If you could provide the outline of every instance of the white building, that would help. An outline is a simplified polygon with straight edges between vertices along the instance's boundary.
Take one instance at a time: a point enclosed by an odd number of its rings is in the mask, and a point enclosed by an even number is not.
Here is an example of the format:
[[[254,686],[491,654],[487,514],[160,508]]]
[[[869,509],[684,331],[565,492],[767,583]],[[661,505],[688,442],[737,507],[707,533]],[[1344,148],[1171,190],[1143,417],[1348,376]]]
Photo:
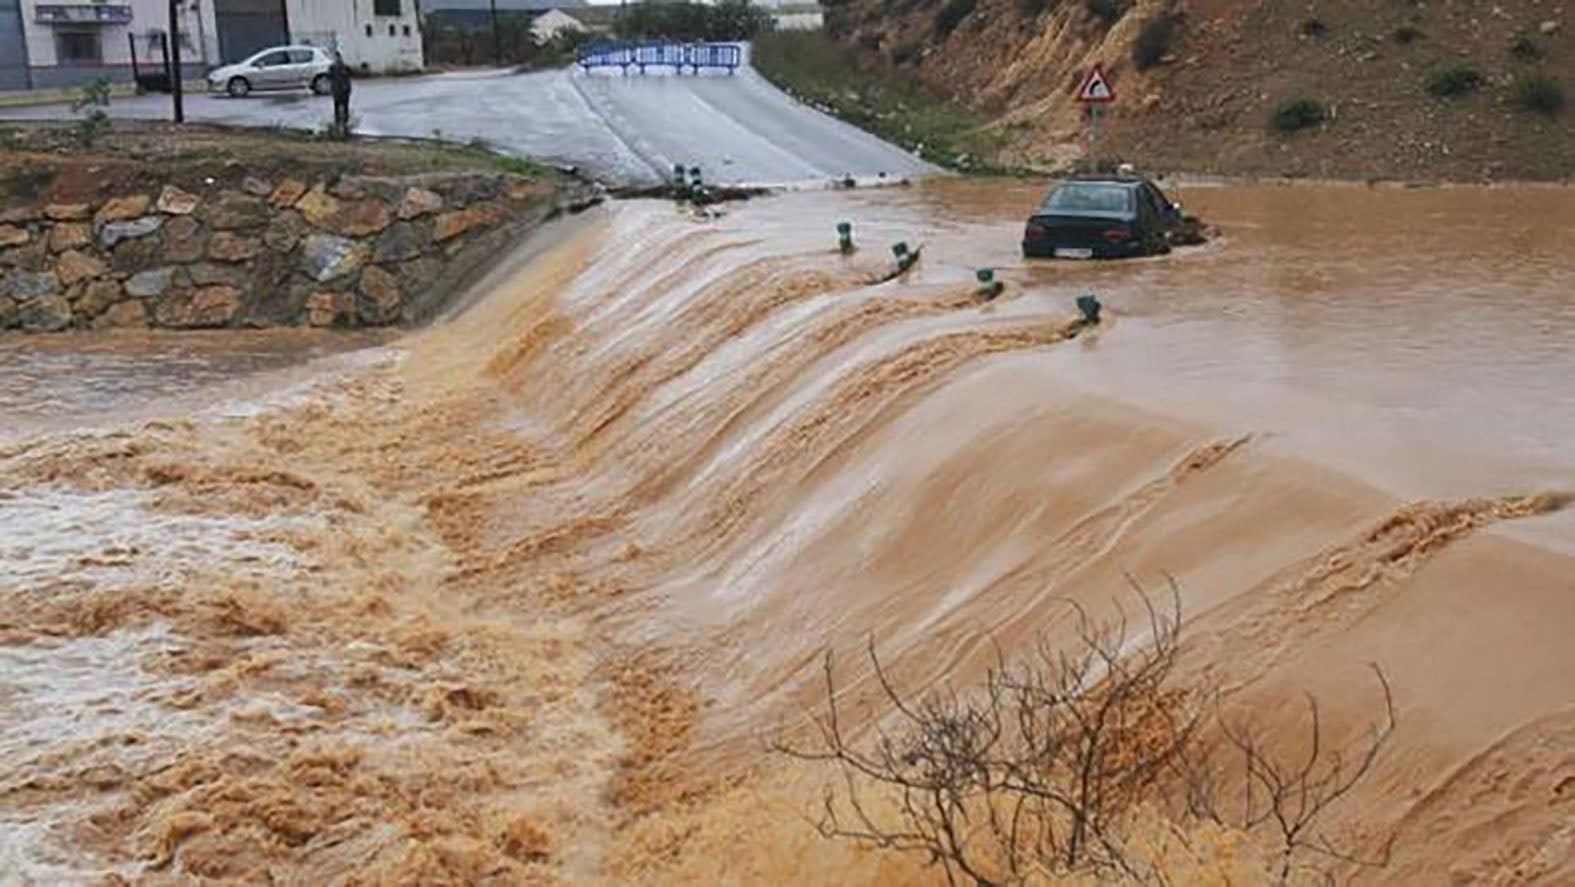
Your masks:
[[[179,6],[183,69],[188,79],[196,78],[212,67],[240,60],[265,47],[293,43],[306,43],[340,50],[353,68],[372,73],[419,71],[424,63],[416,0],[181,0]],[[163,36],[168,28],[169,0],[45,2],[38,0],[0,0],[0,90],[74,86],[105,76],[118,81],[132,80],[134,60],[150,69],[163,69]]]
[[[207,55],[217,63],[233,63],[264,47],[289,43],[309,44],[339,50],[354,69],[374,73],[418,72],[424,64],[416,0],[196,0],[193,5],[201,7],[202,18],[212,24],[205,34]]]
[[[150,29],[162,35],[168,15],[168,0],[124,0],[117,2],[41,2],[37,0],[0,0],[0,81],[6,89],[46,88],[79,85],[106,75],[115,80],[131,80],[134,50],[138,60],[163,65],[161,37],[150,37]],[[203,69],[198,38],[189,37],[183,41],[188,75],[199,75]],[[188,26],[195,31],[199,9],[183,2],[181,9]]]
[[[587,26],[571,14],[555,7],[540,14],[531,23],[532,34],[538,43],[544,43],[566,32],[584,32],[588,30]]]

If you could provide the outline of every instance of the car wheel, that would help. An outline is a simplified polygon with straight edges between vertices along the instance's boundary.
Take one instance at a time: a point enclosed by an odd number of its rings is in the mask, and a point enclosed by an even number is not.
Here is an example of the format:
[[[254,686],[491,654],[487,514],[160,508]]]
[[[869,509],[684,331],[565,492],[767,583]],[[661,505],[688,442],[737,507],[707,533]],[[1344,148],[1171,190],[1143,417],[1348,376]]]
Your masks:
[[[227,91],[230,96],[237,98],[242,98],[248,95],[251,90],[251,84],[243,77],[232,77],[227,84]]]
[[[331,87],[327,74],[318,74],[310,81],[310,89],[316,95],[321,96],[329,94]]]

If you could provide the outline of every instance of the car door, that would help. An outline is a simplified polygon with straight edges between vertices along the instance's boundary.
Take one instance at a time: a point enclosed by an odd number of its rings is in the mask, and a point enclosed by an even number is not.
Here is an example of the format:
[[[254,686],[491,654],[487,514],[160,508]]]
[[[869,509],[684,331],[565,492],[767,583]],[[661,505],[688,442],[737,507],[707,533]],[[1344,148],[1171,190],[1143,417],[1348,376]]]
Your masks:
[[[259,88],[277,88],[288,82],[290,62],[289,53],[284,50],[272,50],[257,57],[253,63],[254,81],[253,86]]]
[[[311,78],[316,57],[313,50],[309,48],[287,50],[290,57],[290,86],[304,87]]]

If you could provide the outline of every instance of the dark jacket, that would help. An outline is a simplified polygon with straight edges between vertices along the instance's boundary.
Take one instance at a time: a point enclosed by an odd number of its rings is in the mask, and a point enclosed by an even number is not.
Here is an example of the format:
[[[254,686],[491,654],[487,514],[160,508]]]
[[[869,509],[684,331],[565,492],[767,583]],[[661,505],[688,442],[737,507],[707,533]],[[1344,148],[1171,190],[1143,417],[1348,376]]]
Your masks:
[[[327,75],[329,79],[332,95],[336,98],[346,98],[351,94],[352,88],[351,72],[349,66],[341,62],[336,61],[328,70]]]

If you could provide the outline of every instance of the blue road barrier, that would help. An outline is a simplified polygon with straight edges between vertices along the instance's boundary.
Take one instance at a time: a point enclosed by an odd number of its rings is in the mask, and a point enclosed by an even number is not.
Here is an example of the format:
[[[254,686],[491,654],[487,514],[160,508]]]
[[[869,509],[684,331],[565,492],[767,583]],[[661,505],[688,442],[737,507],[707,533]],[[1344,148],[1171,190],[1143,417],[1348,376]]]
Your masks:
[[[587,71],[599,68],[621,68],[626,73],[637,67],[642,75],[651,67],[671,68],[681,75],[687,69],[698,75],[702,69],[722,69],[732,73],[743,64],[742,48],[736,43],[682,43],[666,41],[647,41],[638,43],[607,41],[597,41],[580,47],[576,53],[575,63]]]

